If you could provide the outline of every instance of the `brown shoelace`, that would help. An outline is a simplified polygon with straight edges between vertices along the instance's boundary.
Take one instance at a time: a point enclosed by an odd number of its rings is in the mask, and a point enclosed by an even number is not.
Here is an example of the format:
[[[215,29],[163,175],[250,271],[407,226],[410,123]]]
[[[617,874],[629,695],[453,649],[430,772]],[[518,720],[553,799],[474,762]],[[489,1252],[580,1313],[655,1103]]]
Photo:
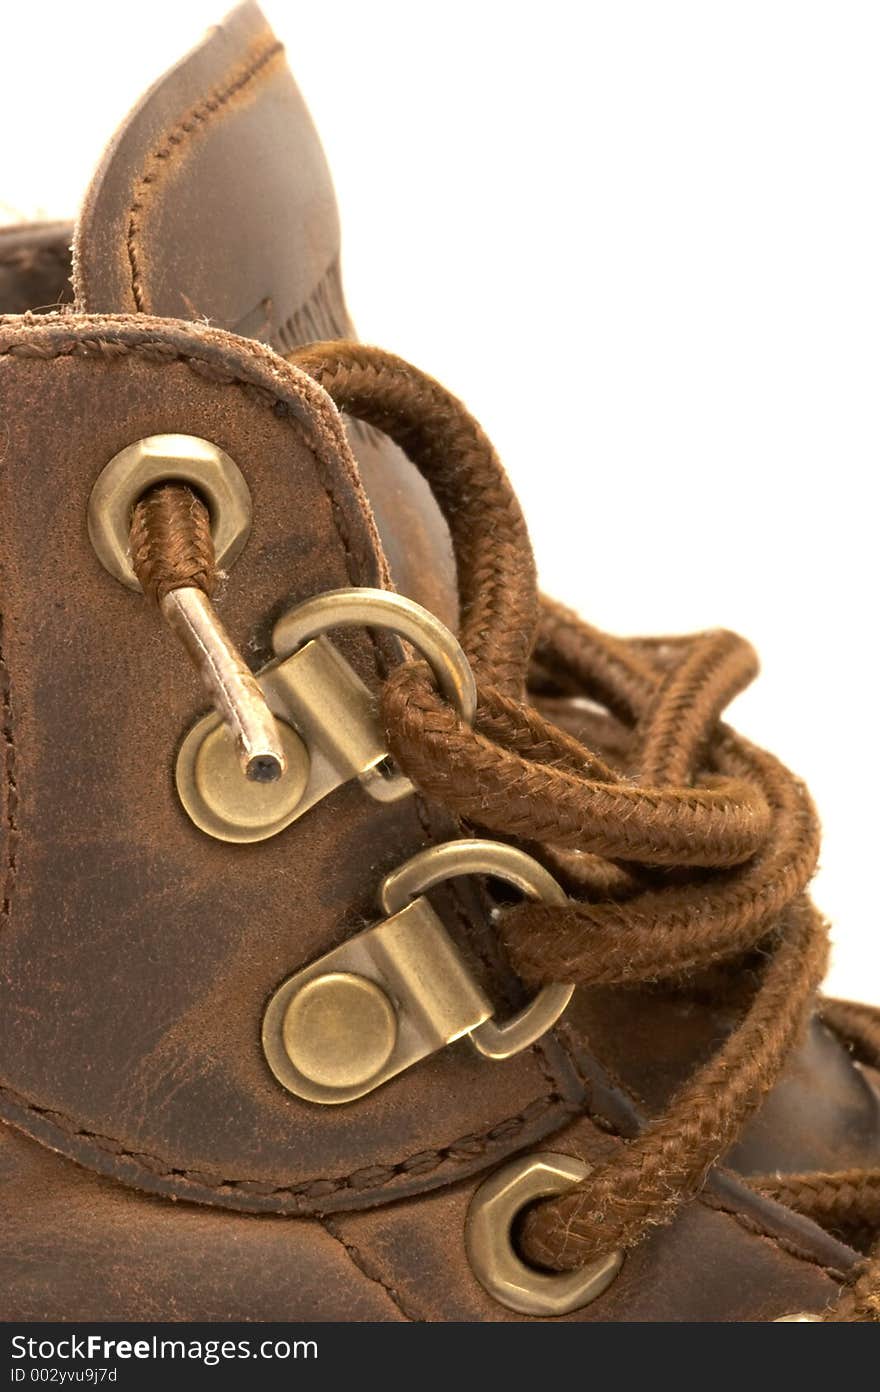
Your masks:
[[[351,343],[324,343],[303,348],[290,360],[319,381],[341,409],[390,435],[424,474],[449,525],[457,567],[461,612],[460,638],[478,683],[480,709],[473,729],[439,696],[423,663],[405,663],[386,682],[383,703],[390,749],[421,790],[474,826],[526,841],[550,854],[572,897],[566,908],[525,902],[500,915],[499,926],[513,963],[527,983],[634,984],[670,979],[761,950],[752,999],[740,1022],[714,1056],[691,1076],[666,1109],[574,1191],[534,1206],[521,1232],[526,1257],[553,1270],[571,1269],[615,1249],[632,1246],[694,1195],[777,1079],[811,1012],[827,960],[827,929],[805,893],[819,854],[818,822],[806,789],[780,763],[718,722],[724,707],[758,670],[754,652],[740,637],[724,632],[656,642],[622,641],[598,632],[537,593],[533,556],[519,505],[488,439],[458,401],[432,380],[390,354]],[[880,1230],[880,1169],[757,1181],[760,1189],[872,1248]],[[609,714],[591,749],[550,723],[526,698],[531,685],[589,699]],[[880,1063],[880,1013],[826,1002],[822,1014],[867,1063]],[[867,1259],[829,1319],[880,1319],[880,1261]],[[675,867],[678,873],[661,878],[656,867]]]
[[[532,986],[564,980],[587,986],[634,986],[746,963],[755,988],[740,1021],[714,1055],[694,1072],[663,1111],[573,1191],[533,1206],[522,1227],[523,1255],[542,1268],[569,1270],[617,1249],[632,1247],[694,1197],[777,1079],[810,1018],[827,961],[827,928],[805,894],[819,854],[819,825],[806,789],[785,767],[719,722],[726,703],[754,677],[758,665],[750,645],[728,631],[657,640],[620,640],[601,633],[538,594],[532,553],[520,507],[488,439],[458,401],[431,379],[388,353],[353,343],[329,342],[301,348],[289,360],[321,383],[340,409],[391,436],[425,476],[449,526],[457,567],[461,614],[460,639],[474,671],[481,703],[472,728],[439,695],[423,662],[407,662],[390,674],[382,698],[390,750],[419,788],[471,826],[525,842],[552,867],[571,895],[565,908],[524,901],[499,915],[498,927],[517,972]],[[827,1320],[880,1320],[880,1168],[754,1179],[755,1187],[849,1239],[867,1255]],[[823,1019],[866,1064],[880,1065],[880,1011],[836,1002],[820,1003]],[[579,725],[589,731],[589,746],[552,723],[535,703],[580,697]]]
[[[209,512],[203,501],[185,484],[169,481],[153,486],[139,500],[133,512],[129,540],[132,565],[147,598],[158,606],[169,591],[192,586],[201,589],[209,598],[213,595],[217,578]]]

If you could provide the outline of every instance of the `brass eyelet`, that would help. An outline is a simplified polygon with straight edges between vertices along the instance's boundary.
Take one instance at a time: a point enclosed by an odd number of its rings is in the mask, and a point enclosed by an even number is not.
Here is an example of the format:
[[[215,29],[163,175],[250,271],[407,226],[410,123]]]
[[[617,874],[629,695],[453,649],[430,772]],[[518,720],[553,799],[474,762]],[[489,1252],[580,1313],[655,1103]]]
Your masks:
[[[587,1177],[590,1167],[580,1159],[551,1152],[541,1152],[517,1158],[489,1177],[475,1192],[466,1217],[465,1246],[472,1273],[490,1296],[500,1304],[521,1314],[543,1317],[566,1315],[592,1302],[608,1288],[623,1265],[623,1254],[618,1251],[574,1271],[561,1273],[544,1272],[526,1263],[516,1251],[512,1234],[517,1218],[530,1203],[566,1192]]]
[[[251,493],[236,463],[216,445],[199,437],[177,434],[164,434],[141,438],[117,453],[101,472],[91,492],[88,508],[88,529],[93,549],[106,570],[124,585],[138,591],[142,589],[132,567],[129,546],[132,511],[143,494],[154,485],[173,480],[189,484],[203,498],[209,510],[217,569],[228,569],[243,549],[251,529]]]

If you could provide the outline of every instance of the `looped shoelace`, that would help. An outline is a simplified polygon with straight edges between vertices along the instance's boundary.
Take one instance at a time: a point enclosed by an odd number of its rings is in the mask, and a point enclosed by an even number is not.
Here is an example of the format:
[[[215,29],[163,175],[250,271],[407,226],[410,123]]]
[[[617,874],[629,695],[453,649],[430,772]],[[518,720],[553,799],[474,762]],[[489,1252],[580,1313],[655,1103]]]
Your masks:
[[[390,435],[426,477],[450,530],[458,576],[462,643],[477,680],[480,703],[472,728],[439,695],[423,662],[404,663],[384,684],[383,709],[391,753],[420,789],[472,826],[526,841],[564,879],[570,898],[565,908],[526,901],[499,914],[498,926],[514,966],[528,984],[568,980],[587,986],[649,984],[747,958],[755,989],[740,1021],[711,1058],[694,1072],[663,1112],[575,1189],[532,1207],[521,1229],[523,1254],[539,1266],[565,1271],[638,1241],[695,1195],[777,1079],[810,1018],[827,961],[827,928],[805,893],[817,861],[820,829],[807,790],[783,765],[719,722],[724,707],[755,675],[758,665],[751,646],[728,631],[657,640],[620,640],[601,633],[538,593],[532,551],[518,502],[487,437],[458,401],[431,379],[391,354],[353,343],[333,342],[307,346],[289,359],[323,385],[340,409]],[[752,1185],[854,1241],[869,1254],[826,1319],[880,1320],[880,1168],[835,1173],[759,1178]],[[821,1015],[866,1064],[880,1064],[880,1011],[824,1001]],[[555,725],[527,698],[529,693],[588,699],[581,725],[592,729],[591,748]]]
[[[525,1256],[538,1266],[566,1271],[636,1243],[693,1197],[778,1078],[816,1006],[816,993],[827,963],[827,929],[805,893],[820,849],[817,819],[806,789],[784,766],[719,722],[724,706],[757,674],[756,654],[738,635],[723,631],[674,638],[619,640],[592,628],[569,611],[538,594],[532,552],[518,502],[486,435],[455,398],[411,365],[377,349],[337,340],[300,349],[289,359],[323,386],[341,409],[389,435],[424,474],[448,524],[457,566],[462,642],[478,685],[479,707],[471,726],[438,694],[425,662],[406,662],[386,678],[382,701],[389,750],[413,782],[470,826],[526,842],[566,885],[565,907],[528,901],[500,912],[497,925],[519,976],[535,987],[563,980],[597,988],[681,981],[710,968],[742,969],[755,986],[742,1018],[713,1056],[693,1073],[664,1110],[576,1188],[532,1207],[520,1228]],[[826,1320],[880,1320],[880,1167],[750,1179],[753,1187],[841,1235],[868,1254]],[[210,598],[217,576],[209,512],[189,486],[171,481],[150,488],[133,511],[130,540],[132,562],[145,594],[159,606],[173,591],[192,587]],[[862,1063],[880,1066],[880,1010],[825,1000],[819,1014]],[[552,723],[540,708],[571,710],[574,697],[580,739]]]
[[[392,672],[383,689],[383,710],[390,751],[417,786],[469,825],[526,842],[564,882],[570,897],[565,907],[527,901],[502,911],[497,924],[513,964],[525,982],[537,986],[563,979],[587,986],[622,986],[676,980],[714,966],[746,961],[755,986],[743,1017],[714,1055],[691,1075],[664,1111],[578,1187],[532,1207],[521,1228],[523,1255],[539,1266],[565,1271],[637,1242],[691,1199],[775,1082],[812,1013],[827,959],[827,928],[805,894],[818,855],[819,827],[807,790],[783,765],[719,722],[724,707],[757,673],[752,647],[729,631],[655,640],[620,640],[600,632],[538,593],[532,552],[520,507],[489,440],[460,403],[434,381],[394,355],[339,340],[310,345],[289,358],[324,387],[340,409],[391,436],[425,476],[449,526],[457,568],[461,616],[460,639],[477,681],[480,708],[471,727],[439,696],[424,662],[408,662]],[[846,1237],[867,1253],[827,1320],[880,1320],[880,1168],[752,1179],[752,1186]],[[133,520],[132,554],[145,591],[159,601],[166,590],[190,583],[210,593],[215,567],[206,509],[184,485],[163,485],[140,503]],[[880,1065],[880,1011],[826,1000],[819,1013],[864,1064]],[[578,724],[590,746],[553,724],[534,702],[551,707],[578,697]]]

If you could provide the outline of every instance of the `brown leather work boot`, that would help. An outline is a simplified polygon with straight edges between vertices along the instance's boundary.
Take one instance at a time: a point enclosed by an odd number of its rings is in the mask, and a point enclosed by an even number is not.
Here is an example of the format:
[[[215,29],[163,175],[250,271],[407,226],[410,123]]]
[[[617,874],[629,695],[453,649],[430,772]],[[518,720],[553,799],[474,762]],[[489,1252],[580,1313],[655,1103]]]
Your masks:
[[[465,1321],[869,1320],[879,1317],[880,1121],[878,1012],[815,998],[825,967],[826,929],[805,895],[818,852],[817,820],[804,788],[777,762],[719,722],[724,705],[755,673],[752,649],[729,632],[647,642],[609,638],[538,595],[525,524],[491,444],[457,401],[412,366],[354,341],[341,290],[335,201],[321,150],[278,43],[253,4],[245,4],[151,90],[117,134],[90,187],[73,239],[72,297],[67,227],[32,227],[0,233],[3,778],[0,1009],[0,1278],[7,1319]]]

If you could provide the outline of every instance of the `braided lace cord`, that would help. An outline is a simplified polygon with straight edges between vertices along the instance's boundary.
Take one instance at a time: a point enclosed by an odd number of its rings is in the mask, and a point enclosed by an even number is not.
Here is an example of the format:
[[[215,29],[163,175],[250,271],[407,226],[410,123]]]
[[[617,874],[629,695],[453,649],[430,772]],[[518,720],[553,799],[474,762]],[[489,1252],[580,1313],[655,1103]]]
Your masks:
[[[703,969],[746,962],[755,987],[740,1021],[710,1059],[695,1070],[666,1108],[578,1187],[532,1207],[521,1230],[524,1255],[553,1271],[575,1268],[617,1249],[632,1247],[694,1196],[776,1081],[807,1025],[827,963],[827,928],[805,893],[820,849],[817,818],[806,789],[783,765],[721,723],[723,708],[757,673],[754,651],[729,631],[658,640],[620,640],[595,630],[567,610],[538,596],[532,552],[518,502],[488,439],[458,401],[431,379],[391,354],[353,343],[330,342],[299,349],[289,360],[320,382],[341,409],[390,435],[423,473],[448,523],[457,565],[461,613],[460,638],[477,680],[480,705],[472,728],[439,695],[423,662],[405,662],[386,681],[382,702],[390,750],[419,788],[473,827],[525,841],[567,883],[567,906],[524,902],[499,914],[498,927],[516,971],[533,986],[566,979],[585,986],[623,986],[682,979]],[[756,1187],[860,1245],[867,1255],[827,1319],[880,1320],[880,1169],[758,1179]],[[880,1064],[880,1011],[825,1001],[822,1016],[866,1064]],[[534,701],[578,697],[589,745],[550,722]]]

